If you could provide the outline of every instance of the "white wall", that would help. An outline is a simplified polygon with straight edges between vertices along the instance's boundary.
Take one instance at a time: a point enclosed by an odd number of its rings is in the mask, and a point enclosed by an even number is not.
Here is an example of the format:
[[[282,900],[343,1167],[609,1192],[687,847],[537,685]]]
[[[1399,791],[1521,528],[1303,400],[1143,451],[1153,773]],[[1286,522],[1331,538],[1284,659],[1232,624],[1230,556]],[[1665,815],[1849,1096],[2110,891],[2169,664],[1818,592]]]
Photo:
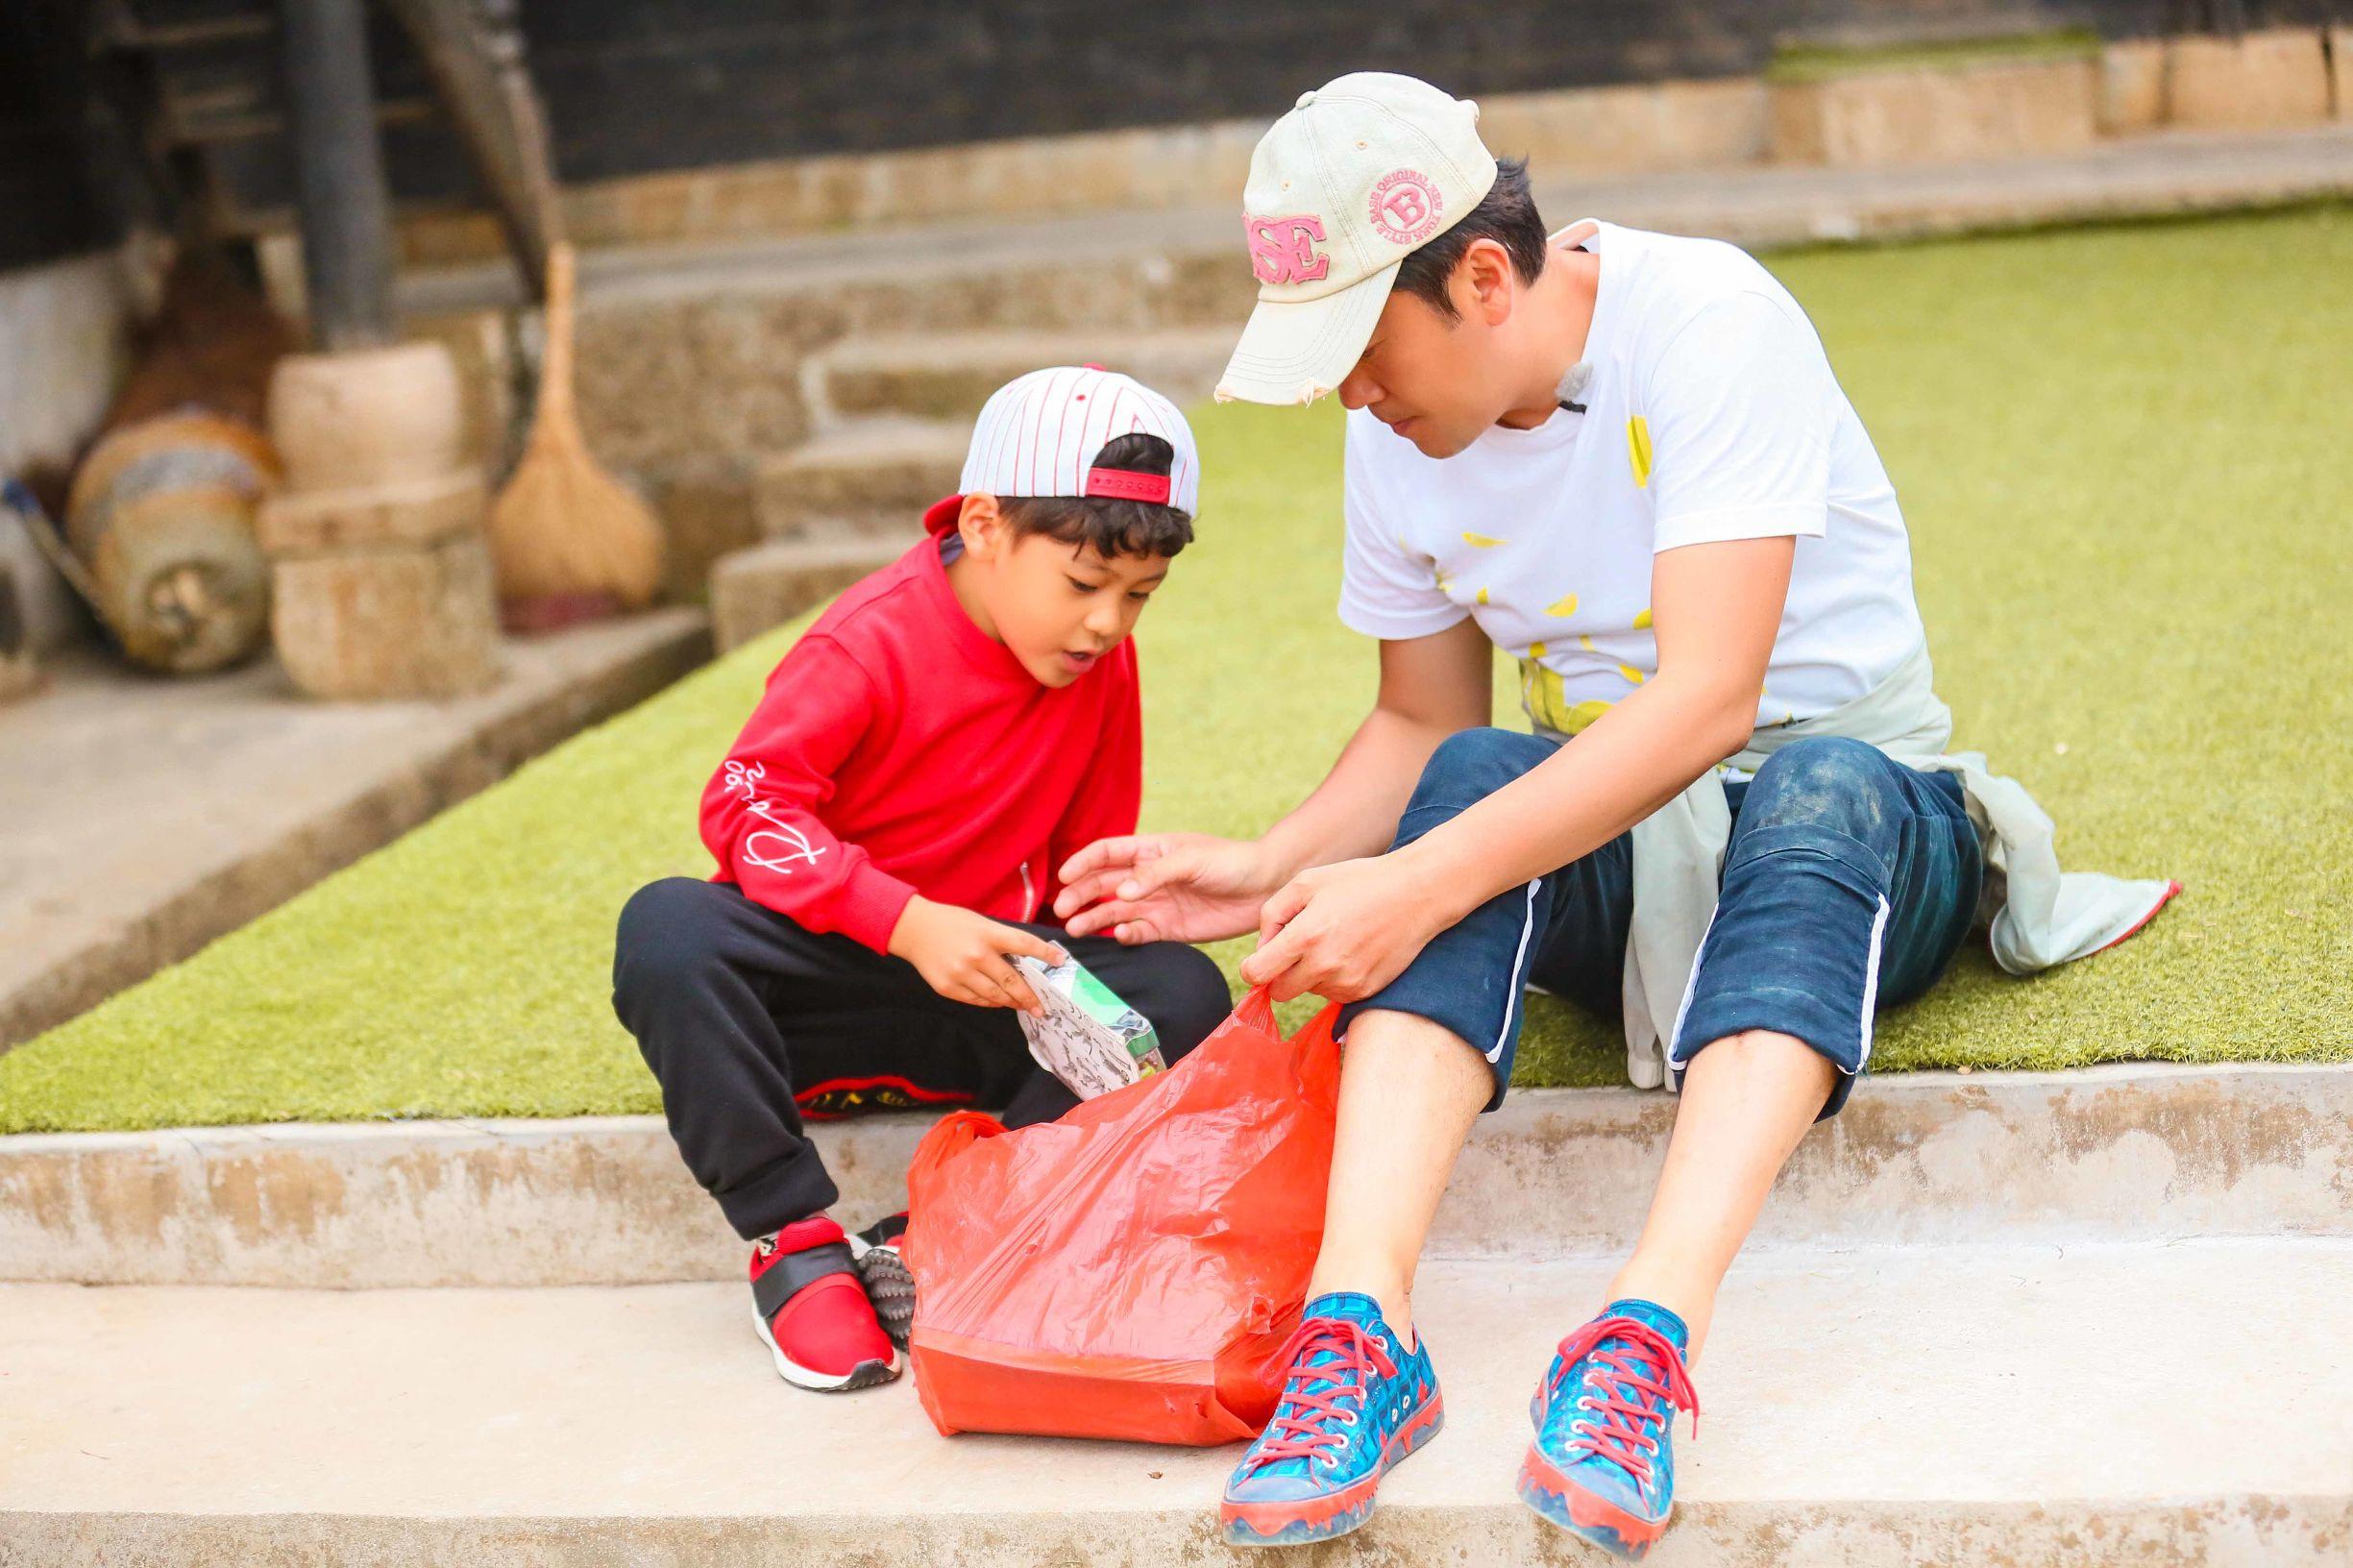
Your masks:
[[[35,462],[63,462],[95,428],[118,383],[126,362],[131,311],[129,277],[122,255],[112,251],[0,274],[0,474],[12,474]]]
[[[0,476],[15,475],[33,464],[62,464],[98,426],[126,368],[134,294],[130,251],[126,249],[0,273]],[[64,586],[12,514],[0,509],[0,561],[12,575],[18,613],[25,618],[33,649],[51,649],[80,634],[82,622]]]

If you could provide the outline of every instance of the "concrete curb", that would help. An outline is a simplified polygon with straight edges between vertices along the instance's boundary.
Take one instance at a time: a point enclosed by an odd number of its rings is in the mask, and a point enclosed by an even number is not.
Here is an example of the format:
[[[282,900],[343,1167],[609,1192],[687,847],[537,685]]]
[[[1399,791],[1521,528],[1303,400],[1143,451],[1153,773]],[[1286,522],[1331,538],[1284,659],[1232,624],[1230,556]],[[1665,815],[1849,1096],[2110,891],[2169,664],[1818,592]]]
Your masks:
[[[161,1568],[214,1560],[368,1568],[447,1563],[478,1568],[767,1568],[779,1562],[853,1562],[865,1568],[1190,1568],[1249,1560],[1219,1541],[1208,1508],[910,1516],[864,1529],[819,1517],[455,1518],[327,1515],[0,1514],[0,1564]],[[2353,1523],[2353,1502],[2336,1498],[2253,1496],[2064,1502],[2037,1505],[1862,1499],[1678,1505],[1675,1528],[1645,1560],[1658,1568],[1803,1562],[1810,1568],[1877,1568],[1888,1563],[2066,1563],[2071,1568],[2336,1568]],[[1473,1507],[1385,1506],[1368,1528],[1325,1547],[1290,1549],[1281,1560],[1305,1567],[1420,1568],[1435,1563],[1578,1568],[1596,1559],[1589,1549],[1547,1526],[1514,1501]]]
[[[0,1280],[348,1287],[623,1284],[732,1278],[743,1247],[683,1170],[662,1121],[650,1117],[270,1126],[0,1137]],[[2049,1074],[1922,1073],[1876,1079],[1798,1150],[1759,1222],[1757,1246],[2125,1240],[2230,1236],[2353,1236],[2353,1067],[2265,1066],[2215,1068],[2133,1066]],[[1479,1124],[1439,1215],[1431,1249],[1435,1256],[1584,1255],[1622,1252],[1637,1233],[1673,1120],[1669,1097],[1628,1090],[1523,1091]],[[838,1212],[855,1224],[902,1205],[904,1166],[928,1119],[889,1115],[820,1127],[817,1136],[844,1193]]]

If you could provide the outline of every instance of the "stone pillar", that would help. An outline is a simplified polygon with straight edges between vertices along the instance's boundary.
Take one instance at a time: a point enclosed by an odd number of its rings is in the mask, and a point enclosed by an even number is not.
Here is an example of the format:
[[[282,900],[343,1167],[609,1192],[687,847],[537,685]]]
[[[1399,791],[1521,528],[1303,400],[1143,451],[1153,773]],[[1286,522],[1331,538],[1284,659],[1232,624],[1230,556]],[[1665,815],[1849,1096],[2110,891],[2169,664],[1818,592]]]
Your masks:
[[[273,563],[273,630],[281,661],[304,694],[326,698],[450,698],[493,685],[499,672],[495,596],[485,531],[488,497],[484,477],[465,456],[464,423],[455,368],[445,346],[429,341],[333,354],[290,355],[280,362],[270,391],[271,434],[285,467],[285,487],[260,510],[257,533]]]

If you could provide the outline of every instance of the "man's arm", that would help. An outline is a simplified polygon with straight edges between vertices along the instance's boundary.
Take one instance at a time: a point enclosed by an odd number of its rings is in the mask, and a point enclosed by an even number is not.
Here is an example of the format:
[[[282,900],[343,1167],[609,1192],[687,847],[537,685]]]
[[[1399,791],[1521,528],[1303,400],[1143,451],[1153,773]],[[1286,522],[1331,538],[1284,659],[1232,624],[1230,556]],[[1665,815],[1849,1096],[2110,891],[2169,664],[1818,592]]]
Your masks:
[[[1659,672],[1537,768],[1400,851],[1311,869],[1296,876],[1263,905],[1261,947],[1242,967],[1245,981],[1273,985],[1278,998],[1310,992],[1342,1001],[1372,994],[1397,976],[1429,941],[1489,898],[1583,856],[1630,828],[1746,743],[1787,592],[1796,541],[1787,536],[1720,542],[1661,551],[1654,565],[1654,614]]]
[[[1376,705],[1353,735],[1326,777],[1302,804],[1268,829],[1260,839],[1277,886],[1309,868],[1385,850],[1425,765],[1440,744],[1453,733],[1492,723],[1493,647],[1474,621],[1466,620],[1432,636],[1380,644],[1381,677]]]
[[[1375,703],[1323,781],[1303,803],[1255,841],[1225,840],[1198,834],[1131,835],[1102,840],[1076,853],[1059,871],[1066,886],[1053,906],[1073,937],[1106,931],[1129,944],[1155,940],[1209,941],[1257,929],[1264,897],[1307,868],[1385,849],[1424,765],[1447,735],[1490,722],[1492,715],[1492,648],[1474,623],[1466,619],[1444,630],[1418,638],[1382,641],[1380,688]]]

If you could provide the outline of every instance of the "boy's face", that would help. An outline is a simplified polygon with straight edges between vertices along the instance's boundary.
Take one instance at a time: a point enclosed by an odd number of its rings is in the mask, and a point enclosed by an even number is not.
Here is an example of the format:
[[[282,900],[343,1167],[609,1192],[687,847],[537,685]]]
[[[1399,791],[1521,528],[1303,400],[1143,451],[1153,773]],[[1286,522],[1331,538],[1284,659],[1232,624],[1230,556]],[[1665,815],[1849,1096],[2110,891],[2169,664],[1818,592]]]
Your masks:
[[[991,504],[985,524],[968,509],[962,523],[972,595],[968,602],[983,628],[1007,646],[1040,683],[1055,688],[1070,685],[1130,635],[1148,599],[1166,576],[1171,559],[1157,555],[1104,556],[1090,547],[1068,544],[1046,535],[1017,533]]]

